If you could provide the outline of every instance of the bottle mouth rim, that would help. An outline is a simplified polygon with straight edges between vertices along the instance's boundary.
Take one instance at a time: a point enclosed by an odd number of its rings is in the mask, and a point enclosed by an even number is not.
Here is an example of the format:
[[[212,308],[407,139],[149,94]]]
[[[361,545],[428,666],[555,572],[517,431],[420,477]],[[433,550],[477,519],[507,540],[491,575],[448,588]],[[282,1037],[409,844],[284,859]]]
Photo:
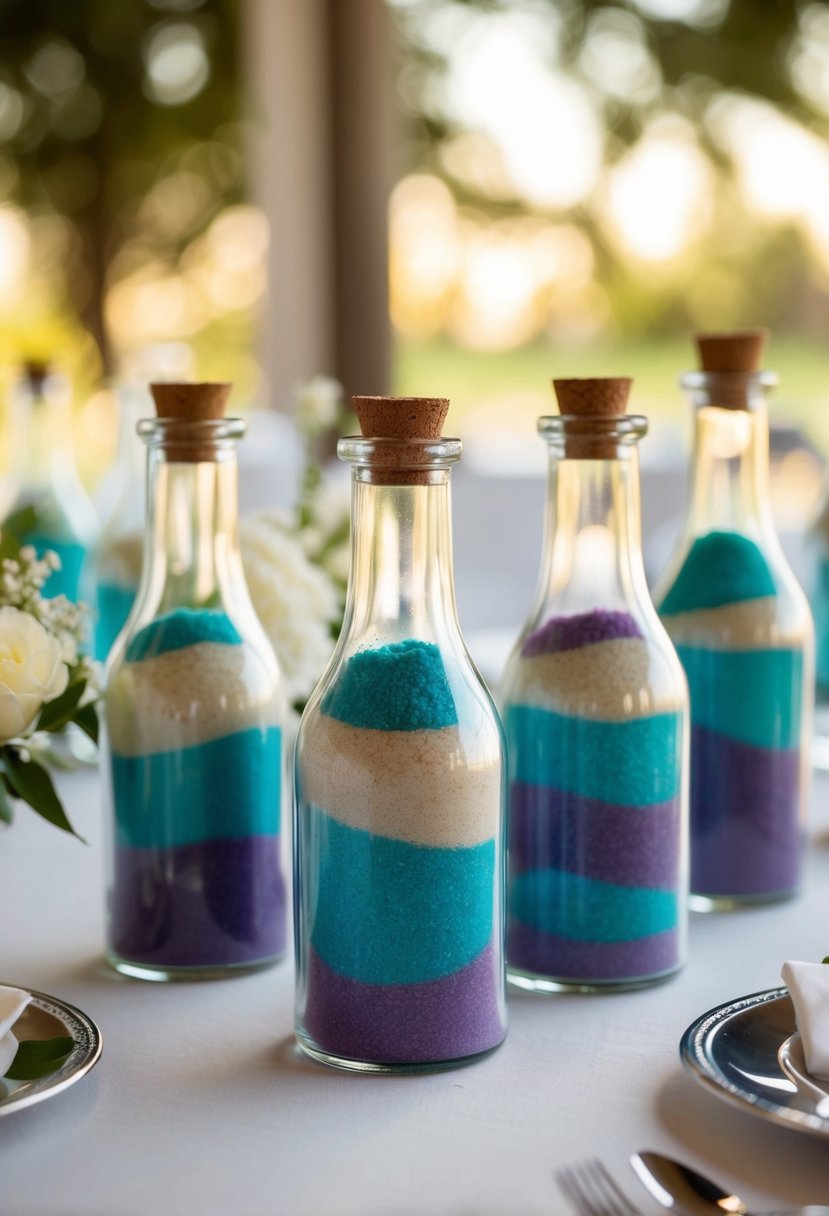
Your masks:
[[[424,472],[433,469],[448,467],[458,461],[462,454],[462,442],[459,438],[415,439],[387,437],[344,436],[337,441],[337,454],[340,459],[355,466],[387,470],[418,470]]]
[[[553,441],[563,441],[569,438],[577,438],[582,442],[594,440],[600,442],[616,441],[621,444],[634,443],[644,436],[648,430],[648,419],[642,415],[600,415],[588,418],[580,415],[557,414],[540,416],[537,420],[537,430],[542,438]]]
[[[779,384],[779,376],[777,372],[769,370],[761,370],[752,372],[732,371],[713,371],[692,370],[681,373],[679,377],[679,386],[689,389],[713,388],[722,387],[726,388],[743,387],[748,389],[773,387]]]
[[[217,448],[231,444],[244,436],[247,426],[245,421],[237,417],[191,421],[163,417],[140,419],[136,425],[136,433],[150,447],[165,448],[171,445],[177,449],[190,448],[194,449]]]

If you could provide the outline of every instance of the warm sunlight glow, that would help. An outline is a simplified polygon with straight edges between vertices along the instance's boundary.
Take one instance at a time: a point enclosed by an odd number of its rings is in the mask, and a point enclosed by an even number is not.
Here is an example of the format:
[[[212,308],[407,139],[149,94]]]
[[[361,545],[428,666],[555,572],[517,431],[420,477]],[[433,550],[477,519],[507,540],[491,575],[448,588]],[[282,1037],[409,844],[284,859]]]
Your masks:
[[[711,200],[713,177],[709,162],[692,139],[678,132],[673,133],[666,123],[664,131],[646,135],[609,174],[606,206],[611,225],[623,249],[644,260],[658,262],[675,258],[708,227],[712,216]]]

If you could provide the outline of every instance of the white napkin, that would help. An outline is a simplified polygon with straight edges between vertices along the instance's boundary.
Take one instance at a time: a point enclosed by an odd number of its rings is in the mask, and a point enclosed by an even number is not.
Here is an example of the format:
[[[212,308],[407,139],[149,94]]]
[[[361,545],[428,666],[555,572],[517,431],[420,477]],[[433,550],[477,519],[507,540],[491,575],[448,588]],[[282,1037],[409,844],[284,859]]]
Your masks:
[[[783,964],[781,975],[789,990],[794,1007],[798,1029],[801,1035],[807,1072],[816,1077],[829,1079],[829,964],[789,961]]]
[[[18,1042],[11,1028],[32,999],[31,994],[15,988],[0,986],[0,1077],[4,1076],[14,1059],[17,1052]]]

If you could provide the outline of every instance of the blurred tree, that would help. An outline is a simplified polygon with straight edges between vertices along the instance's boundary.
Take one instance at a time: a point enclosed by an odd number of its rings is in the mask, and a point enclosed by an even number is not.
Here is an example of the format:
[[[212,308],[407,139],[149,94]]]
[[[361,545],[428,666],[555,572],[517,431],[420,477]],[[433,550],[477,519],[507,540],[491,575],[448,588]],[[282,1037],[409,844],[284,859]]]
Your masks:
[[[63,290],[97,344],[104,373],[113,370],[114,357],[105,308],[108,286],[142,256],[173,264],[180,253],[242,189],[238,0],[0,0],[0,195],[18,200],[31,214],[54,213],[71,225],[70,255],[63,265]]]
[[[820,0],[795,4],[789,0],[391,0],[406,48],[399,89],[410,114],[410,163],[447,181],[463,217],[488,217],[491,223],[534,214],[550,223],[573,222],[591,239],[597,282],[610,301],[613,325],[623,334],[668,331],[701,322],[728,324],[762,316],[769,324],[823,333],[829,323],[829,252],[816,191],[829,169],[816,164],[823,154],[816,141],[829,134],[829,2]],[[505,45],[503,74],[496,49],[489,56],[491,94],[503,101],[501,115],[471,131],[467,101],[456,88],[468,47],[475,50],[486,26],[521,30],[550,77],[574,85],[599,124],[597,173],[577,199],[555,201],[525,189],[503,156],[521,121],[539,164],[553,157],[553,125],[570,121],[538,92],[538,108],[526,102],[522,118],[509,94],[517,79],[505,59],[516,48]],[[687,253],[637,254],[619,222],[619,212],[641,206],[642,187],[625,201],[611,197],[636,154],[654,142],[682,144],[700,187],[685,224]],[[652,171],[651,208],[681,195],[683,183]],[[761,154],[748,145],[762,126],[768,136]],[[511,112],[513,128],[498,146]],[[801,157],[797,166],[787,158],[792,149]],[[801,165],[811,156],[811,178]],[[556,170],[548,164],[547,186]]]

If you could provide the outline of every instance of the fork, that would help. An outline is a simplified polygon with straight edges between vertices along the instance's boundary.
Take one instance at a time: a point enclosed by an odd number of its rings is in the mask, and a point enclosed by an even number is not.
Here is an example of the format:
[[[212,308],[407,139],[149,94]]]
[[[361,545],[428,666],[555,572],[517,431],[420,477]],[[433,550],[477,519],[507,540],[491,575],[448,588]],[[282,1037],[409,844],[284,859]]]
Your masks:
[[[641,1216],[641,1211],[634,1206],[622,1191],[601,1161],[594,1158],[556,1171],[555,1178],[560,1190],[577,1216]]]

